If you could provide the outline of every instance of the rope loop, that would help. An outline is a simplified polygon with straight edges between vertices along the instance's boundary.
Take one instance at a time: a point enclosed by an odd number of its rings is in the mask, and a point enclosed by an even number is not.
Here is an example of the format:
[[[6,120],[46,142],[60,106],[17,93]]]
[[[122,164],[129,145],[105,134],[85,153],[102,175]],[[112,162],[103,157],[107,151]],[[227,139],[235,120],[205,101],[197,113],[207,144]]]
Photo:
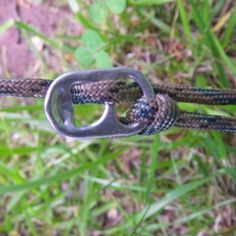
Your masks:
[[[127,114],[126,119],[130,122],[136,122],[145,123],[146,127],[141,134],[147,135],[151,135],[168,129],[175,124],[179,117],[179,109],[176,102],[166,94],[157,94],[154,99],[148,99],[144,97],[138,99],[136,103],[132,106],[131,110]]]
[[[183,128],[201,130],[215,130],[236,133],[236,118],[230,117],[202,114],[194,112],[189,112],[178,109],[177,102],[183,102],[199,104],[218,105],[236,105],[236,89],[225,90],[219,89],[204,89],[191,87],[162,84],[152,84],[155,95],[155,99],[149,99],[142,97],[142,91],[136,83],[131,84],[125,80],[97,80],[96,77],[101,75],[98,70],[94,76],[95,81],[87,83],[83,81],[75,83],[70,87],[72,104],[94,103],[105,104],[115,103],[124,104],[133,104],[131,110],[123,117],[119,118],[121,123],[126,124],[140,123],[142,127],[140,133],[148,135],[165,130],[172,126]],[[45,97],[52,82],[51,80],[35,79],[0,79],[0,96],[39,97]],[[108,125],[112,130],[112,125]],[[147,127],[142,130],[143,126]]]

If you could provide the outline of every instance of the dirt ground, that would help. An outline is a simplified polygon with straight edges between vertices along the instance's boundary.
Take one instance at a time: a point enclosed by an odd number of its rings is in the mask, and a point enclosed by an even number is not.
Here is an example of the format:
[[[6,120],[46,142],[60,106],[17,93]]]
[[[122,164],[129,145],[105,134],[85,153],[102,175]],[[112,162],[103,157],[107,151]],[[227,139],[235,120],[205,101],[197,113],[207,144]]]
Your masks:
[[[43,61],[56,72],[60,70],[60,59],[55,50],[52,49],[47,46],[37,37],[27,37],[20,30],[15,27],[13,27],[0,35],[0,75],[3,77],[16,77],[40,75],[40,63],[32,49],[32,45],[30,46],[29,40],[39,51],[43,52]],[[20,21],[29,24],[47,36],[52,37],[56,35],[65,33],[69,35],[77,35],[81,33],[82,28],[78,23],[74,22],[67,6],[52,7],[52,3],[49,1],[39,5],[33,4],[28,1],[22,0],[0,0],[0,25],[8,20]]]

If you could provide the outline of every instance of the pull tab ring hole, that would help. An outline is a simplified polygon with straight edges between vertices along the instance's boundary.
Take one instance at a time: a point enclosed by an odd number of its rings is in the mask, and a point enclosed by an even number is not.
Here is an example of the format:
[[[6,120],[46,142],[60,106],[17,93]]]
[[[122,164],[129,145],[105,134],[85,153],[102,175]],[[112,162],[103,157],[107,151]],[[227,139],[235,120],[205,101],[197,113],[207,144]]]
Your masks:
[[[104,111],[105,107],[104,104],[88,103],[90,104],[73,104],[74,116],[74,120],[75,126],[79,127],[84,126],[90,125],[95,121],[93,120],[98,120],[102,115]]]
[[[90,120],[98,120],[101,116],[102,112],[104,108],[100,105],[111,102],[114,102],[114,106],[116,111],[117,118],[121,123],[128,124],[123,122],[125,119],[127,111],[130,109],[134,102],[142,96],[142,91],[136,81],[128,76],[123,76],[114,80],[109,80],[90,83],[82,83],[74,84],[71,89],[72,99],[75,104],[73,105],[75,116],[75,125],[80,126],[86,124],[91,124]],[[85,123],[77,121],[82,119],[87,121],[89,121]],[[78,107],[78,102],[80,105],[80,110]],[[86,115],[91,114],[93,115]]]

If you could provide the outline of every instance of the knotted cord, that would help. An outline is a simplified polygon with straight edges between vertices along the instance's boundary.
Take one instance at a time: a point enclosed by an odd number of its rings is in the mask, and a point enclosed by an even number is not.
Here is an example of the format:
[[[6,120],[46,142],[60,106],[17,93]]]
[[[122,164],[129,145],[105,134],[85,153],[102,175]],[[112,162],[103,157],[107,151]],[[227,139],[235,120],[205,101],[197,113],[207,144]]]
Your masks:
[[[219,105],[236,104],[236,90],[204,89],[170,85],[154,84],[153,88],[156,95],[155,99],[149,100],[142,96],[140,89],[136,84],[131,84],[127,85],[125,82],[118,80],[108,80],[92,83],[83,83],[75,84],[71,89],[72,100],[74,104],[115,102],[116,103],[133,103],[131,109],[127,113],[123,121],[128,123],[137,122],[141,122],[145,124],[147,128],[141,133],[148,135],[165,130],[173,126],[191,129],[216,130],[230,132],[236,132],[236,119],[220,116],[209,115],[185,111],[178,108],[177,102],[184,102],[202,104]],[[52,81],[40,79],[11,79],[3,80],[0,80],[0,96],[8,96],[31,97],[44,98],[49,87]]]

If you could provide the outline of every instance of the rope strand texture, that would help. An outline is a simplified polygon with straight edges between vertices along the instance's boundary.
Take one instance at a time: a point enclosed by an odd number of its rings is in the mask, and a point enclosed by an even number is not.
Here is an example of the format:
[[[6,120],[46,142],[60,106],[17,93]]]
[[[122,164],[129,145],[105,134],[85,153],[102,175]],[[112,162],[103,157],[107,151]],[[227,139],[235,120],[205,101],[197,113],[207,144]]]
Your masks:
[[[219,116],[206,115],[197,113],[191,113],[179,109],[177,105],[177,101],[193,103],[217,105],[236,104],[236,90],[203,89],[187,87],[156,84],[152,86],[156,95],[154,100],[148,100],[142,96],[140,89],[136,84],[127,85],[124,81],[116,81],[108,80],[94,83],[75,84],[71,89],[73,104],[113,102],[118,103],[134,103],[131,109],[124,120],[126,123],[139,122],[146,124],[146,129],[141,133],[148,135],[166,130],[172,126],[191,129],[216,130],[230,132],[236,132],[236,119]],[[40,97],[41,98],[45,97],[47,91],[52,81],[40,79],[27,79],[23,80],[13,79],[7,80],[0,80],[0,96]]]

